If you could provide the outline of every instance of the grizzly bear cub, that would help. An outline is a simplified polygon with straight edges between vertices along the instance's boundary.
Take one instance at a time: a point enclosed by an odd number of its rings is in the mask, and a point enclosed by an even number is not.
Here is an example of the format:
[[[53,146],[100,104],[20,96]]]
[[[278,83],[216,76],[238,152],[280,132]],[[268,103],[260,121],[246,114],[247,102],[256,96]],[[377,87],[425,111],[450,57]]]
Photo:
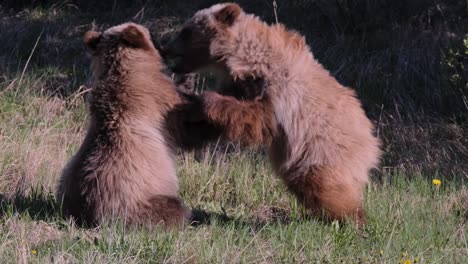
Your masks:
[[[95,80],[91,93],[90,108],[90,124],[85,138],[79,150],[64,169],[57,191],[57,200],[62,203],[63,213],[76,219],[77,223],[92,226],[100,224],[107,220],[116,219],[124,221],[127,226],[152,226],[160,224],[167,226],[180,226],[191,218],[191,211],[185,207],[178,195],[178,185],[174,153],[175,147],[195,148],[202,143],[191,138],[193,127],[184,127],[178,118],[184,108],[184,99],[176,90],[172,80],[161,72],[164,66],[158,52],[153,45],[148,30],[141,25],[126,23],[109,29],[102,33],[90,31],[85,34],[84,41],[92,55],[92,70]],[[210,139],[210,132],[216,136],[216,129],[202,125],[200,135]],[[183,131],[191,134],[184,136]]]
[[[380,142],[373,134],[373,125],[366,116],[354,91],[341,85],[314,58],[302,36],[293,31],[287,30],[280,24],[268,25],[255,16],[244,12],[237,4],[223,3],[199,11],[185,23],[180,33],[162,48],[164,57],[174,60],[174,72],[185,73],[207,69],[214,70],[220,79],[219,83],[227,87],[235,80],[251,77],[265,81],[266,90],[262,98],[254,101],[245,101],[212,92],[203,93],[205,115],[209,121],[223,126],[232,139],[238,137],[241,141],[252,144],[266,144],[269,148],[269,155],[275,171],[284,181],[288,188],[311,213],[318,214],[324,213],[327,218],[341,220],[351,216],[359,226],[365,223],[365,215],[362,206],[362,193],[367,182],[369,170],[378,164],[380,153]]]

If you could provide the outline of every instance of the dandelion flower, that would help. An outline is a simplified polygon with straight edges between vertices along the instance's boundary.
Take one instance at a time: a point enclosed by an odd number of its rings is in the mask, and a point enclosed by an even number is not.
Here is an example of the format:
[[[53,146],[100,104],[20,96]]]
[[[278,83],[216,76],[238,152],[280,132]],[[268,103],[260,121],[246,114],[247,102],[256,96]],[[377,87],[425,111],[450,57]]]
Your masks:
[[[408,259],[404,261],[403,264],[411,264],[412,263],[411,260]]]
[[[437,179],[433,179],[432,181],[433,185],[439,186],[440,184],[441,186],[441,180]]]
[[[31,252],[34,256],[35,255],[37,254],[37,250],[31,250]]]

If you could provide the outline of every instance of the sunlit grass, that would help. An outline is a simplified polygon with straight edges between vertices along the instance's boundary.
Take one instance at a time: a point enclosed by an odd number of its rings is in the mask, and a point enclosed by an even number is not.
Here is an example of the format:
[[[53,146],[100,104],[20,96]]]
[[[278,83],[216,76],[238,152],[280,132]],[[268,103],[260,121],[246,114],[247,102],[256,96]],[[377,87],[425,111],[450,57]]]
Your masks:
[[[188,227],[181,231],[125,231],[120,224],[114,223],[96,230],[79,230],[60,217],[54,204],[53,191],[62,168],[78,147],[82,139],[87,116],[83,101],[75,98],[59,98],[16,87],[0,95],[0,166],[0,193],[9,198],[3,202],[0,213],[0,262],[30,262],[161,263],[218,263],[222,262],[237,263],[369,263],[463,263],[467,261],[467,226],[463,203],[468,196],[462,181],[440,179],[435,175],[407,175],[391,174],[383,175],[381,181],[371,183],[365,194],[365,205],[368,212],[369,224],[362,230],[357,230],[351,225],[328,224],[301,216],[301,208],[272,172],[265,157],[251,150],[226,154],[222,152],[206,153],[205,160],[198,163],[190,152],[179,157],[178,168],[181,184],[180,194],[188,206],[214,215],[210,224],[194,227]],[[27,77],[22,85],[29,85],[35,81]]]

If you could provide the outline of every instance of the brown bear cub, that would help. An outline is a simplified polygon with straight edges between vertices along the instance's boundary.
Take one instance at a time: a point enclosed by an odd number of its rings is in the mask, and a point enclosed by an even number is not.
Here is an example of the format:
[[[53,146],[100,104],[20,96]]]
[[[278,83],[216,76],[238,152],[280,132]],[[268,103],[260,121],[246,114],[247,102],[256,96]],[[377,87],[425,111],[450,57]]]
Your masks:
[[[90,123],[87,134],[79,150],[65,168],[60,180],[57,192],[57,200],[62,203],[63,212],[67,216],[71,216],[80,224],[95,226],[111,219],[117,219],[125,222],[127,226],[152,226],[160,224],[166,226],[180,226],[191,218],[191,213],[178,196],[178,183],[174,153],[175,147],[194,148],[202,143],[190,139],[193,132],[191,128],[184,127],[178,118],[184,108],[184,98],[178,94],[171,79],[164,75],[161,71],[165,67],[159,54],[152,42],[148,30],[141,25],[126,23],[109,29],[102,33],[90,31],[85,34],[84,41],[92,55],[92,70],[95,81],[91,92],[90,111]],[[209,139],[206,135],[217,131],[201,126],[205,131],[199,134]],[[189,134],[183,136],[183,131]]]
[[[314,58],[303,37],[294,31],[287,30],[281,25],[268,25],[255,16],[244,12],[237,4],[223,3],[199,11],[185,23],[180,33],[163,48],[163,56],[175,59],[174,72],[184,73],[209,69],[219,76],[223,92],[234,80],[252,78],[265,80],[266,90],[262,98],[252,101],[244,101],[212,92],[203,93],[204,109],[207,119],[222,126],[231,133],[232,138],[239,137],[242,141],[253,144],[268,144],[269,155],[275,171],[284,181],[288,188],[310,212],[317,215],[324,213],[327,219],[341,220],[351,216],[359,226],[365,223],[365,215],[362,206],[362,194],[368,179],[369,170],[378,164],[380,153],[380,142],[373,134],[373,125],[366,116],[354,91],[341,85]]]

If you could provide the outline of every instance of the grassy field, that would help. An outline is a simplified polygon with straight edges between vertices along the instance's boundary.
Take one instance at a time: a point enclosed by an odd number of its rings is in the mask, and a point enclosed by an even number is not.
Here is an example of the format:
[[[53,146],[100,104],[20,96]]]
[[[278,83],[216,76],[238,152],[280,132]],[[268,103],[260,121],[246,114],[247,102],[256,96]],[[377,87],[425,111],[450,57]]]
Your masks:
[[[438,88],[433,92],[428,84],[414,80],[427,79],[423,74],[404,77],[412,71],[420,73],[426,70],[418,67],[437,68],[434,63],[419,63],[418,56],[426,52],[399,47],[399,40],[377,51],[355,50],[364,39],[336,32],[335,47],[322,39],[310,42],[318,49],[318,58],[332,68],[332,73],[345,78],[349,85],[356,88],[384,143],[384,155],[381,166],[365,193],[365,205],[370,223],[361,231],[349,225],[327,224],[316,220],[304,218],[300,207],[274,175],[264,156],[255,150],[235,151],[226,155],[222,150],[205,153],[203,160],[195,159],[193,152],[179,155],[178,166],[182,197],[188,206],[211,217],[210,223],[188,227],[181,231],[146,230],[124,231],[119,223],[112,223],[96,230],[78,229],[59,216],[53,194],[61,170],[80,144],[85,132],[87,115],[85,103],[87,69],[88,65],[81,40],[83,33],[92,27],[103,28],[130,20],[142,23],[161,34],[171,31],[198,8],[195,2],[181,1],[157,1],[160,5],[147,1],[107,1],[92,4],[83,1],[43,1],[47,4],[32,7],[33,0],[7,0],[0,5],[0,31],[3,40],[0,51],[0,263],[300,263],[468,263],[468,124],[463,106],[465,87],[449,90],[432,79]],[[302,31],[301,16],[286,16],[288,8],[283,2],[279,1],[279,19],[289,20]],[[261,12],[273,14],[270,1],[242,1]],[[394,67],[383,63],[400,61],[394,76],[387,74],[380,79],[381,71]],[[405,80],[388,84],[387,90],[374,88],[372,83],[380,81],[380,87],[397,77]],[[460,114],[454,116],[441,112],[447,107]],[[385,101],[374,100],[380,93],[385,94]],[[351,47],[344,56],[340,45]],[[435,185],[432,179],[441,179],[441,185]],[[456,80],[460,82],[464,73],[460,71]],[[423,112],[419,110],[418,105],[427,105]],[[349,45],[355,39],[359,45]],[[437,117],[430,110],[441,113]]]
[[[53,191],[62,168],[72,153],[76,151],[83,136],[87,116],[82,97],[75,95],[62,99],[31,92],[30,87],[50,77],[46,74],[28,74],[0,86],[0,163],[0,193],[4,194],[0,212],[0,263],[29,262],[139,263],[143,262],[192,263],[283,263],[287,262],[312,263],[377,263],[416,263],[464,263],[468,262],[467,215],[468,192],[462,180],[442,181],[441,186],[434,185],[431,179],[438,175],[409,175],[385,174],[371,184],[364,195],[370,223],[361,232],[348,225],[327,224],[302,217],[301,210],[272,172],[263,156],[252,151],[235,152],[225,155],[221,152],[207,153],[203,161],[197,162],[191,153],[180,156],[179,169],[182,196],[190,207],[212,215],[210,224],[187,228],[181,232],[153,231],[138,231],[124,232],[118,223],[95,230],[77,229],[61,218],[54,205]]]

